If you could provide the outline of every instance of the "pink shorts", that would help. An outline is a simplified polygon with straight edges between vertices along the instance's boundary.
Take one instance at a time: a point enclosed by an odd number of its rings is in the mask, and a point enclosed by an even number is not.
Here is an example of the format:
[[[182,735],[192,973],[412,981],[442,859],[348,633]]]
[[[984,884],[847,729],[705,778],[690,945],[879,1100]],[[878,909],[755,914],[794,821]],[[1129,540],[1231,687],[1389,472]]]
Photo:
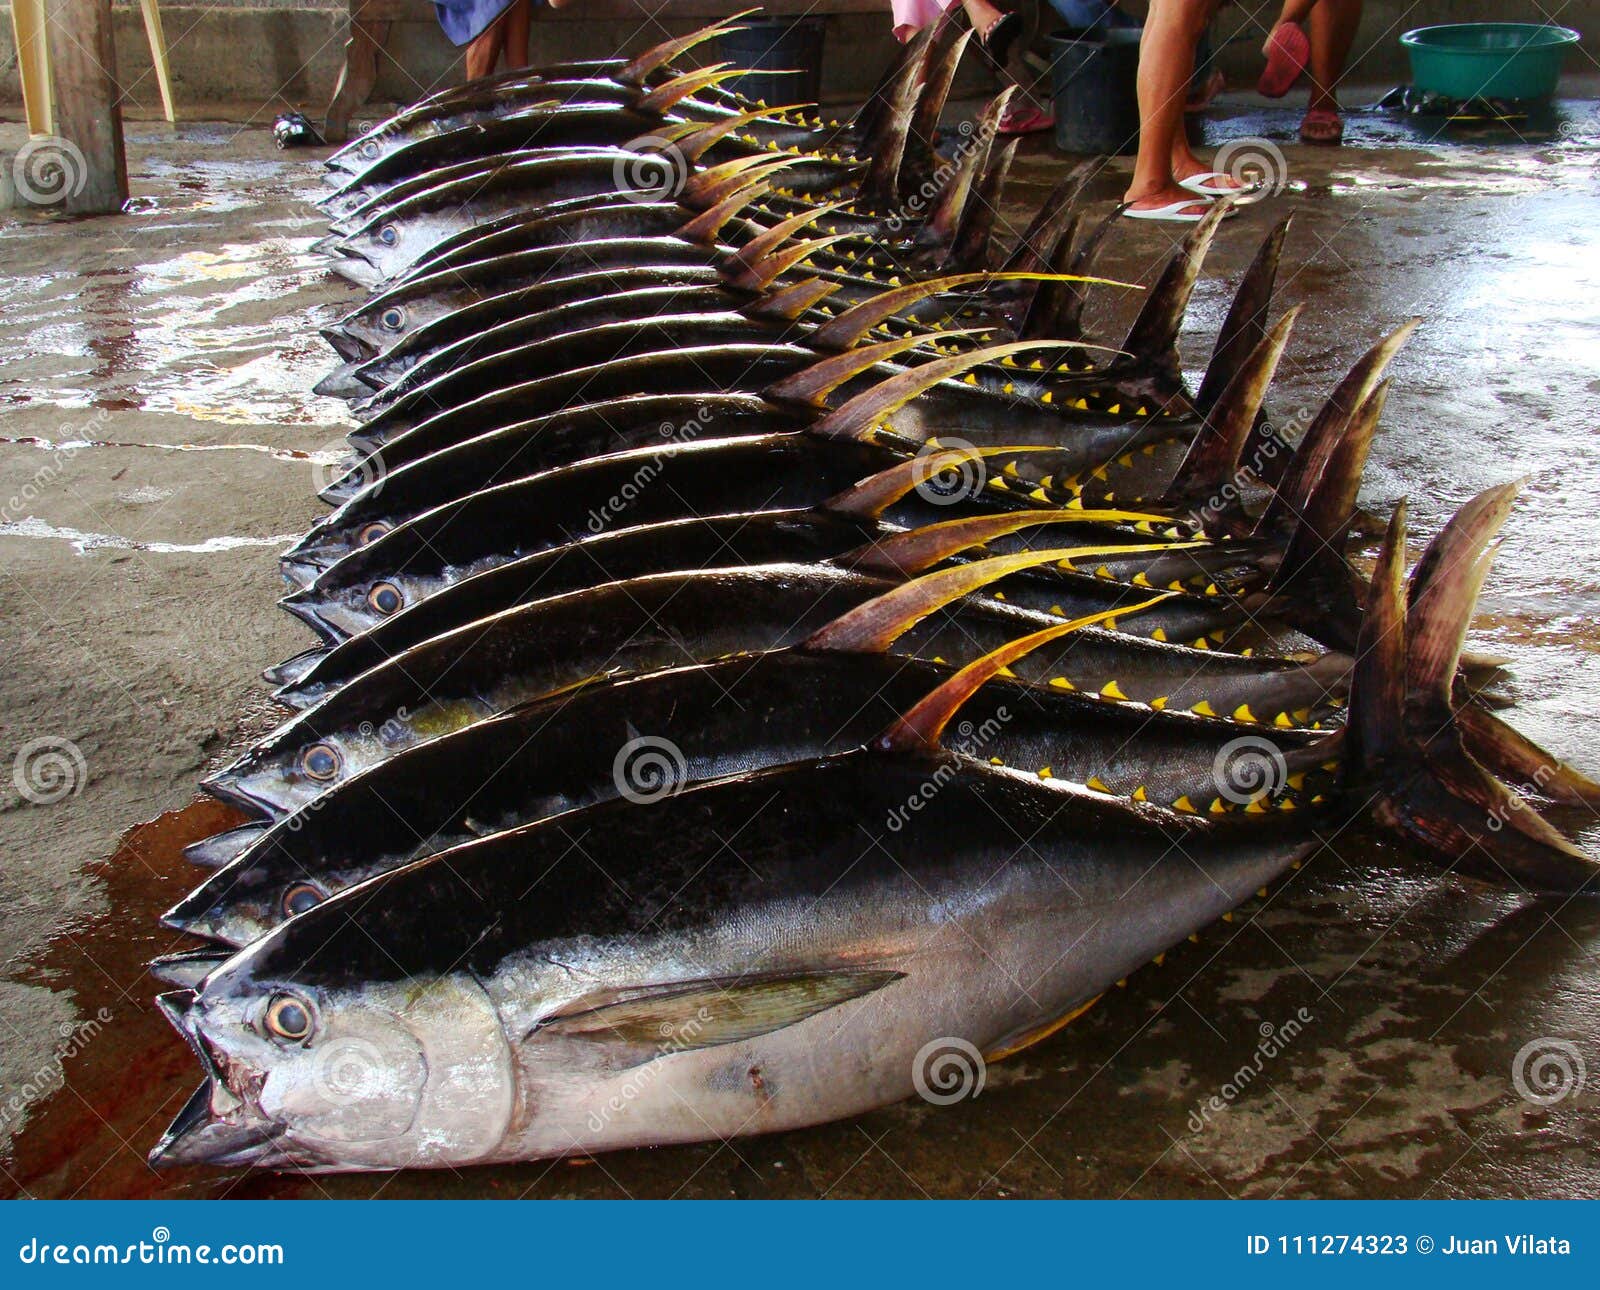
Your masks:
[[[959,0],[891,0],[894,31],[897,37],[903,40],[911,32],[918,30],[932,22]]]

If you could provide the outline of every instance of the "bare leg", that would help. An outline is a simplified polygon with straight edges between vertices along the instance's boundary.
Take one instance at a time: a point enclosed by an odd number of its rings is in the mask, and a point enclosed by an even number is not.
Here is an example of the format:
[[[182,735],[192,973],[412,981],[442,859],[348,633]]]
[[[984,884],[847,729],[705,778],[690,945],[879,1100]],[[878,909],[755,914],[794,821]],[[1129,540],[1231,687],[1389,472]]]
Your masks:
[[[1193,197],[1175,183],[1174,158],[1181,155],[1193,161],[1182,135],[1183,109],[1192,75],[1196,43],[1214,7],[1214,0],[1151,0],[1141,40],[1137,84],[1141,134],[1133,175],[1124,199],[1136,209],[1154,209]],[[1191,206],[1194,213],[1202,212],[1206,203],[1197,201]],[[1206,169],[1195,161],[1193,174]]]
[[[530,66],[531,0],[514,0],[505,14],[505,56],[508,69],[522,68]]]
[[[980,39],[984,38],[992,27],[1003,15],[1003,11],[986,0],[962,0],[963,7],[974,31]]]
[[[1318,0],[1310,15],[1309,32],[1311,51],[1309,67],[1311,91],[1308,109],[1338,112],[1337,85],[1342,77],[1361,17],[1362,0]]]
[[[1318,0],[1285,0],[1277,20],[1269,30],[1268,41],[1270,41],[1271,30],[1285,23],[1303,24],[1318,4]],[[1268,42],[1264,42],[1262,52],[1265,57],[1268,52]]]
[[[468,81],[492,75],[498,61],[504,44],[507,13],[501,13],[494,22],[467,45],[465,51],[465,74]]]

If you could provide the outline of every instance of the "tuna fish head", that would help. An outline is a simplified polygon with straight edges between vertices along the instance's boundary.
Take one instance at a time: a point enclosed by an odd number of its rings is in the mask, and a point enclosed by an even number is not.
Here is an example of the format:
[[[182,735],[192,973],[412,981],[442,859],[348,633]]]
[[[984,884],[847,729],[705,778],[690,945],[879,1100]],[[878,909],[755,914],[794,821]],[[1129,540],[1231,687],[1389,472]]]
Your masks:
[[[304,1171],[394,1168],[469,1163],[489,1154],[505,1135],[513,1108],[514,1078],[510,1048],[490,999],[470,975],[461,972],[423,981],[407,978],[363,980],[316,972],[292,970],[276,935],[254,945],[208,977],[199,992],[164,996],[160,1006],[200,1058],[207,1079],[151,1153],[152,1164],[249,1166]]]
[[[274,819],[312,804],[323,792],[367,766],[377,763],[412,741],[403,709],[380,726],[368,721],[348,726],[336,722],[326,735],[316,727],[318,713],[314,709],[286,723],[230,765],[203,780],[202,787],[216,797],[260,817]]]

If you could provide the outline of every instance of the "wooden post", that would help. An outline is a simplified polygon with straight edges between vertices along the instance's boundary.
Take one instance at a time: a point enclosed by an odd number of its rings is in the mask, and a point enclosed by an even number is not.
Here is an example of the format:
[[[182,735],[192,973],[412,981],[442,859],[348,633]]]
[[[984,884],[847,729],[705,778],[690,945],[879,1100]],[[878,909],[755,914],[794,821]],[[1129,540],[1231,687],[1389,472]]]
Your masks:
[[[170,68],[167,48],[157,0],[140,0],[143,19],[150,48],[165,116],[169,123],[176,123],[175,105],[170,76]]]
[[[12,22],[21,84],[29,130],[31,135],[49,135],[53,133],[50,99],[50,85],[43,0],[12,0]]]
[[[61,165],[68,172],[63,206],[69,213],[110,213],[119,211],[129,197],[115,61],[110,0],[49,0],[50,54],[55,92],[54,126],[65,143]]]

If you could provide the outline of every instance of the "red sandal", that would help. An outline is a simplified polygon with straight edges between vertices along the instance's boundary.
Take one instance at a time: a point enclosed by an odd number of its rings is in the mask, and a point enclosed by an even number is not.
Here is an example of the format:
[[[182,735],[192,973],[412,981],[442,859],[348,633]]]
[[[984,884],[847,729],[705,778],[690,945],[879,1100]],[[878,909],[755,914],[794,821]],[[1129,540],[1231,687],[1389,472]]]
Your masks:
[[[1302,28],[1295,23],[1281,23],[1273,29],[1266,44],[1267,64],[1258,81],[1257,91],[1266,97],[1276,99],[1286,95],[1305,70],[1310,51],[1309,40]]]

